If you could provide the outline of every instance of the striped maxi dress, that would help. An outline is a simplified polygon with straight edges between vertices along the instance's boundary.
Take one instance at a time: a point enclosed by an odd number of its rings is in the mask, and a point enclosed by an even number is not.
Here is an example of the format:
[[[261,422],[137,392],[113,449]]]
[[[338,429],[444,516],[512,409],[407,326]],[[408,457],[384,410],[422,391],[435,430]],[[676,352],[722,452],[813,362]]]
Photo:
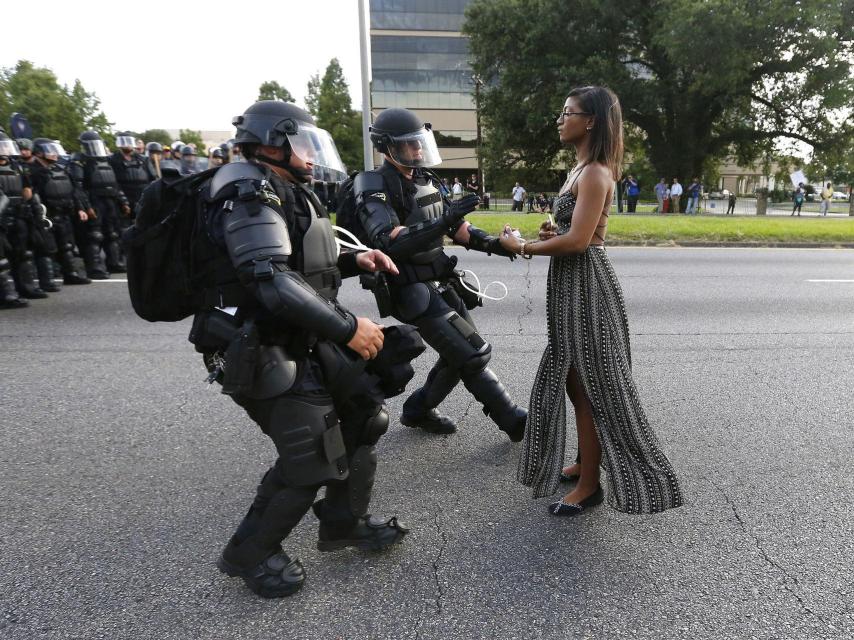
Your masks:
[[[604,247],[589,246],[583,254],[552,257],[548,274],[547,295],[548,343],[537,372],[530,400],[528,421],[516,478],[522,483],[532,487],[535,499],[556,493],[564,460],[567,416],[565,391],[568,374],[573,363],[592,407],[596,432],[602,449],[602,463],[609,485],[608,502],[615,509],[629,513],[653,513],[680,506],[682,497],[677,477],[648,423],[632,377],[628,324],[622,292]],[[555,219],[559,235],[568,232],[575,204],[575,195],[568,191],[555,200]]]

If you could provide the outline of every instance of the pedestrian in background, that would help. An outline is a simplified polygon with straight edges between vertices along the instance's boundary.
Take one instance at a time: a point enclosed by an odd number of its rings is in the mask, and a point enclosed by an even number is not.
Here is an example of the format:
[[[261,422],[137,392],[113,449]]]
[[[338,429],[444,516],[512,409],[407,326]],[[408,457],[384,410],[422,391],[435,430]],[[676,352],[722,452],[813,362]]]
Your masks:
[[[672,212],[679,213],[681,208],[680,205],[680,201],[683,190],[682,185],[679,183],[678,178],[674,177],[670,190],[670,199]]]
[[[665,211],[664,203],[669,190],[667,186],[665,178],[661,178],[659,182],[656,185],[654,189],[657,201],[657,206],[654,213],[664,213]]]
[[[627,212],[633,213],[636,212],[637,201],[638,201],[640,190],[638,182],[632,175],[628,175],[626,179],[626,188]]]
[[[454,180],[454,184],[452,186],[452,200],[458,200],[462,198],[463,188],[462,184],[459,178],[455,176]]]
[[[687,190],[688,201],[687,206],[686,213],[690,215],[698,213],[698,206],[701,188],[699,178],[694,177]]]
[[[736,200],[736,195],[734,191],[729,193],[728,200],[728,207],[726,211],[725,215],[730,215],[730,214],[734,215],[734,211]]]
[[[511,211],[517,211],[522,212],[526,193],[525,189],[521,186],[519,182],[516,182],[512,192],[513,205]]]
[[[804,192],[804,184],[800,182],[793,195],[793,209],[790,215],[794,216],[796,211],[799,218],[801,214],[801,208],[805,197]]]
[[[820,215],[825,216],[827,215],[833,194],[832,183],[828,182],[825,187],[821,192]]]

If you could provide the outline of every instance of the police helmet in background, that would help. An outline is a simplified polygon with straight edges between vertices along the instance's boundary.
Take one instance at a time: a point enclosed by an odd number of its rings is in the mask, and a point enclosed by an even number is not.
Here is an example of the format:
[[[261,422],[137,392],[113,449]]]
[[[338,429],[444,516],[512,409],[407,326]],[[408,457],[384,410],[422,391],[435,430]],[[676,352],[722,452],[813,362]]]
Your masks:
[[[8,158],[20,156],[20,151],[17,143],[8,136],[3,128],[0,126],[0,157]]]
[[[89,130],[82,133],[78,139],[81,144],[81,149],[84,155],[95,158],[102,157],[106,157],[109,155],[105,144],[97,132]]]
[[[126,132],[123,132],[116,135],[116,146],[120,149],[129,151],[135,149],[136,141],[135,137]]]
[[[45,138],[37,138],[33,140],[33,154],[41,158],[50,163],[56,162],[62,157],[68,155],[59,141],[52,140]]]
[[[370,128],[370,138],[378,153],[386,154],[399,165],[414,168],[436,166],[442,162],[430,123],[423,123],[417,115],[407,109],[399,108],[389,108],[380,113]]]
[[[307,112],[293,104],[280,101],[268,100],[257,102],[247,109],[245,113],[235,118],[232,123],[237,130],[233,145],[238,145],[244,154],[251,148],[256,158],[266,163],[286,169],[295,177],[303,181],[312,179],[333,181],[346,179],[346,171],[330,134],[325,130],[317,127],[313,117]],[[284,161],[278,161],[259,153],[253,148],[261,145],[284,148]],[[290,166],[292,155],[312,166],[310,170]]]
[[[24,150],[33,151],[33,143],[31,139],[25,138],[18,138],[16,141],[17,145],[20,150]]]
[[[160,143],[156,142],[149,142],[146,146],[146,154],[149,156],[154,153],[161,154],[163,153],[163,147]]]

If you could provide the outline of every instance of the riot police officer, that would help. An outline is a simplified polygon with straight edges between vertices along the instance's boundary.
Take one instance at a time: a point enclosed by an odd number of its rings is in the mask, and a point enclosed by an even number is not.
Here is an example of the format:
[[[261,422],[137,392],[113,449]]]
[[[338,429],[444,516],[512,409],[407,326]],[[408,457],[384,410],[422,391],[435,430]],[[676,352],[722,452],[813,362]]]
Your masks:
[[[158,178],[161,177],[161,171],[160,167],[163,154],[163,147],[160,143],[152,141],[146,144],[146,153],[151,169]]]
[[[386,159],[378,170],[359,173],[354,182],[357,213],[369,245],[383,250],[398,263],[400,275],[388,277],[391,312],[398,320],[416,325],[425,341],[438,352],[440,358],[430,372],[424,385],[405,401],[401,423],[436,433],[453,433],[457,428],[450,419],[439,414],[436,408],[460,380],[482,405],[484,412],[514,441],[521,441],[528,412],[516,405],[494,373],[487,367],[491,352],[491,345],[479,335],[468,310],[481,303],[461,283],[460,273],[455,270],[456,257],[450,257],[442,250],[445,235],[467,248],[513,258],[494,237],[462,220],[465,214],[474,210],[478,203],[477,195],[469,194],[451,203],[441,195],[438,178],[426,169],[441,162],[431,127],[407,109],[393,108],[381,112],[372,126],[370,135],[374,146]]]
[[[220,147],[216,147],[211,151],[210,158],[210,167],[218,167],[224,165],[224,155],[222,150]]]
[[[120,216],[130,217],[131,212],[128,200],[118,183],[108,158],[109,154],[103,141],[96,131],[85,131],[80,135],[81,151],[71,156],[70,175],[81,192],[88,218],[85,222],[76,222],[75,233],[78,245],[84,260],[88,277],[95,279],[109,279],[108,270],[117,273],[126,272],[119,243],[121,225],[119,221]],[[100,255],[102,246],[106,257],[106,266]]]
[[[180,160],[180,167],[179,171],[181,175],[190,175],[198,172],[197,163],[197,154],[195,149],[190,144],[182,146]]]
[[[377,550],[399,542],[407,531],[393,518],[374,518],[367,514],[376,465],[375,444],[388,427],[388,416],[365,372],[366,360],[374,358],[383,345],[383,331],[367,318],[357,318],[336,300],[342,276],[355,275],[358,271],[395,270],[394,264],[380,251],[338,255],[328,215],[307,185],[317,164],[344,170],[331,139],[302,108],[280,101],[260,101],[234,120],[238,140],[249,162],[223,165],[205,187],[207,205],[200,223],[207,232],[198,240],[195,258],[211,278],[205,296],[211,304],[195,317],[191,340],[204,355],[211,374],[274,442],[280,457],[262,479],[250,509],[222,553],[217,565],[225,574],[241,577],[250,589],[265,597],[288,596],[302,587],[305,574],[300,562],[283,552],[280,544],[312,506],[320,521],[318,549],[327,552],[349,546]],[[325,485],[325,497],[314,504],[316,493]],[[143,197],[139,215],[144,211],[150,190]],[[220,336],[237,335],[225,344]],[[255,366],[245,361],[257,353]],[[221,309],[236,308],[234,316]]]
[[[40,218],[41,206],[37,197],[34,197],[28,178],[17,159],[20,152],[15,144],[7,135],[0,127],[0,140],[3,144],[4,153],[0,153],[0,190],[8,200],[0,224],[6,229],[4,234],[9,247],[7,258],[11,263],[11,271],[16,289],[22,298],[42,299],[47,297],[47,293],[39,285],[37,281],[38,276],[34,258],[35,225],[33,212],[37,207]],[[51,281],[47,288],[57,290]]]
[[[39,196],[47,211],[46,215],[51,224],[50,230],[53,240],[51,253],[59,262],[65,285],[80,285],[92,283],[90,279],[79,274],[74,263],[74,229],[72,220],[86,221],[88,217],[83,202],[83,198],[72,181],[67,169],[57,161],[66,154],[60,143],[44,138],[37,138],[33,141],[35,161],[30,172],[30,179],[33,189]]]
[[[10,258],[13,250],[7,236],[7,213],[12,204],[11,199],[5,194],[0,184],[0,309],[9,309],[20,308],[28,306],[28,302],[20,298],[11,275],[12,265]],[[17,156],[20,152],[15,143],[5,133],[0,127],[0,158],[11,158]]]
[[[128,200],[131,211],[133,209],[146,186],[157,177],[148,159],[134,149],[136,139],[128,133],[119,133],[116,137],[116,145],[118,149],[110,157],[110,162],[119,185]],[[119,221],[121,231],[129,225],[130,217],[120,216]]]

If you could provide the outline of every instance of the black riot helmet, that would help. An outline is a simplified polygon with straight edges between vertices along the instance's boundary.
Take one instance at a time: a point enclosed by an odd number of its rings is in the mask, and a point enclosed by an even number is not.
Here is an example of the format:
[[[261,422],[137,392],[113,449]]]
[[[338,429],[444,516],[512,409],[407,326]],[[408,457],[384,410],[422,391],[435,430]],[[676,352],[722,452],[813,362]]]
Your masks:
[[[121,132],[116,135],[115,139],[117,147],[123,150],[129,150],[133,151],[135,148],[136,140],[134,136],[129,132]]]
[[[0,127],[0,157],[7,159],[12,157],[16,157],[20,156],[20,151],[15,141],[10,138],[2,127]]]
[[[370,138],[377,151],[388,156],[398,164],[408,167],[432,167],[442,162],[435,140],[430,123],[424,123],[414,112],[401,108],[389,108],[380,113],[370,128]]]
[[[158,153],[163,154],[163,148],[161,144],[157,142],[149,142],[146,146],[146,152],[149,156],[153,153]]]
[[[216,158],[221,158],[221,160],[224,156],[223,150],[219,147],[217,147],[213,149],[211,153],[211,157]]]
[[[33,141],[27,138],[17,138],[16,142],[19,149],[24,150],[33,151]]]
[[[232,122],[237,131],[233,144],[239,145],[244,155],[253,155],[263,162],[283,168],[302,181],[307,181],[313,176],[318,179],[330,178],[334,175],[345,177],[346,171],[331,137],[328,132],[317,127],[313,117],[307,112],[293,104],[274,100],[264,100],[254,104]],[[261,145],[284,148],[284,160],[278,161],[258,153],[256,148]],[[314,166],[311,170],[291,166],[292,155]]]
[[[67,155],[61,144],[57,141],[44,138],[37,138],[33,140],[33,154],[49,163],[56,162],[59,158]]]
[[[81,148],[84,155],[95,158],[108,156],[106,146],[97,132],[90,130],[81,133],[78,139],[81,144]]]

